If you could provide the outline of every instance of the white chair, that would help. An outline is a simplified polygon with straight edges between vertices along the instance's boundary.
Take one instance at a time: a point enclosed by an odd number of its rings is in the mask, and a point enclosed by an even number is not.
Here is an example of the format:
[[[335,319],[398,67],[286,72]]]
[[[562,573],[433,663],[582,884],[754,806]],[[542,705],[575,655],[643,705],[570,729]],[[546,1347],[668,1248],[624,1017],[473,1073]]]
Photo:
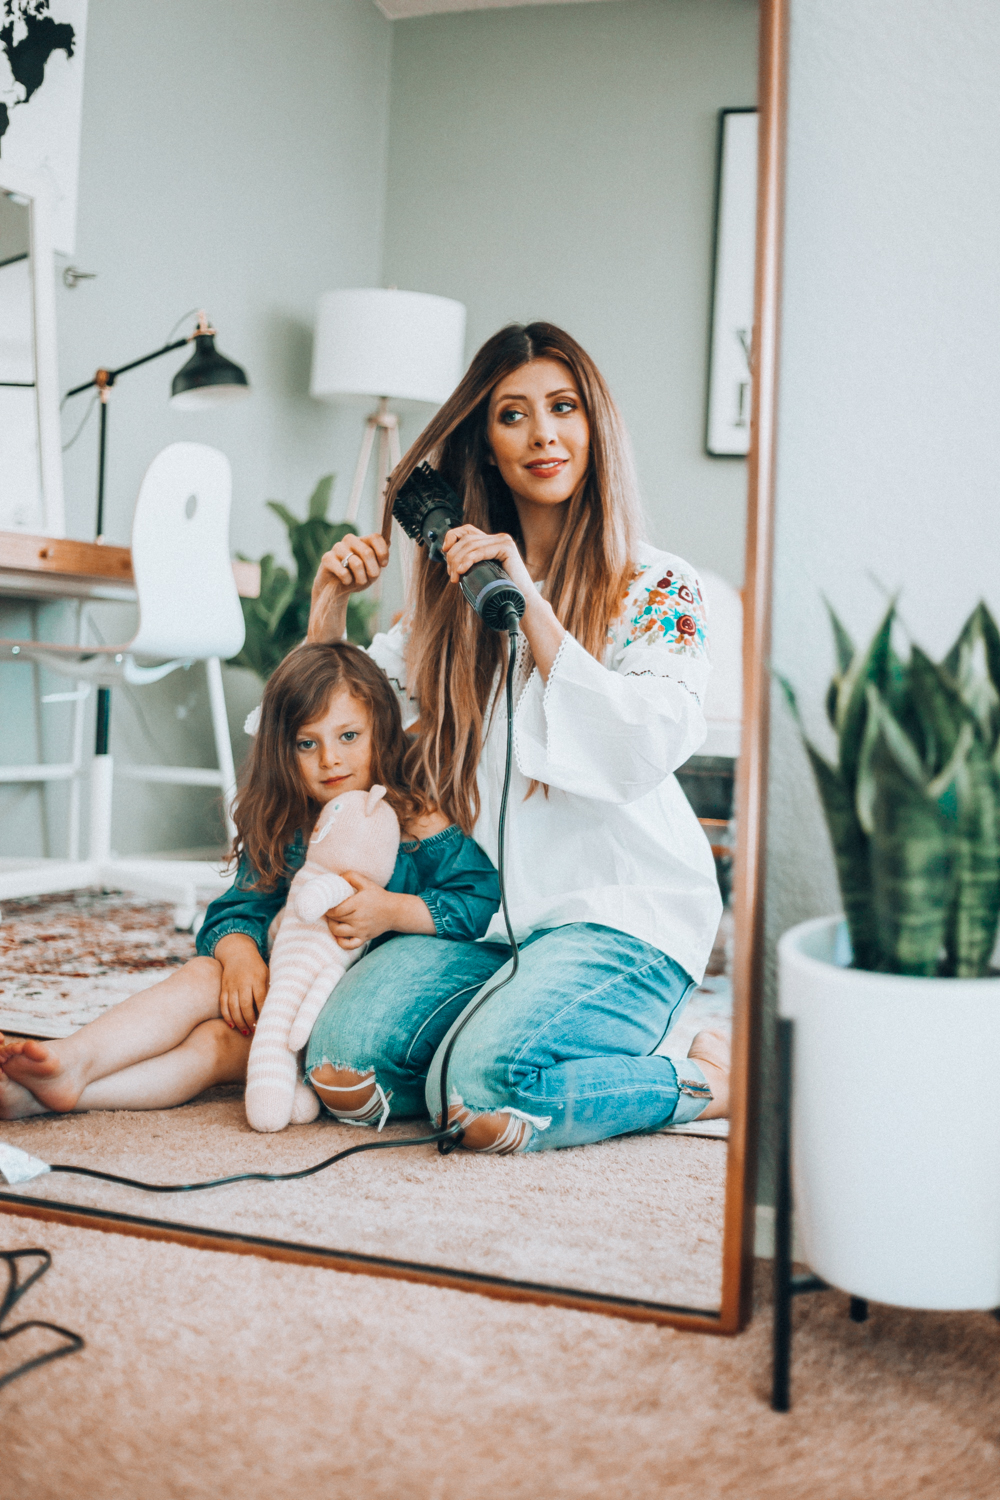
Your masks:
[[[141,765],[120,766],[118,774],[143,781],[190,786],[216,786],[222,791],[227,828],[233,834],[231,807],[235,791],[235,776],[219,660],[236,655],[244,642],[244,621],[229,557],[228,539],[231,492],[231,466],[223,453],[199,443],[174,443],[156,456],[142,481],[134,515],[131,546],[139,613],[139,629],[130,641],[113,646],[61,645],[30,640],[0,639],[0,661],[30,661],[71,677],[84,686],[148,685],[198,660],[205,661],[218,769]],[[94,755],[90,778],[90,839],[87,859],[20,861],[0,874],[0,899],[96,886],[123,889],[176,902],[175,921],[180,928],[193,924],[198,893],[219,894],[231,879],[209,862],[119,858],[111,853],[112,790],[115,770],[111,754]]]

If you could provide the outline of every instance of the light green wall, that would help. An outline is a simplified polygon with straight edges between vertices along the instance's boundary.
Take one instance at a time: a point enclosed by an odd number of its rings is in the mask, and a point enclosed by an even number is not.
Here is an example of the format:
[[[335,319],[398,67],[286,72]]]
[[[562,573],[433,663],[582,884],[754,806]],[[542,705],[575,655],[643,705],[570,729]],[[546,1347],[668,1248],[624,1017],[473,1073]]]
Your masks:
[[[544,318],[565,326],[591,352],[611,384],[633,436],[652,540],[742,583],[746,473],[744,461],[709,459],[703,449],[717,110],[753,104],[756,90],[756,0],[627,0],[617,4],[543,6],[446,15],[396,23],[394,30],[384,283],[456,297],[469,306],[469,354],[505,321]]]
[[[318,294],[332,286],[379,284],[392,27],[369,0],[90,0],[84,91],[78,237],[74,263],[98,277],[69,292],[57,281],[60,375],[64,390],[91,376],[99,364],[122,364],[163,344],[175,320],[193,306],[205,306],[220,330],[219,348],[246,367],[254,391],[249,401],[203,415],[175,413],[168,405],[170,379],[187,355],[174,354],[122,378],[112,397],[106,534],[111,541],[128,543],[134,499],[146,465],[164,445],[183,438],[218,445],[230,458],[235,478],[231,546],[252,556],[283,548],[284,530],[263,502],[277,497],[301,510],[318,475],[333,468],[342,477],[335,498],[345,500],[360,434],[356,413],[319,404],[308,395],[312,326]],[[114,694],[111,749],[121,759],[213,765],[204,669],[197,667],[151,688]],[[214,794],[120,782],[116,785],[114,839],[120,852],[198,846],[222,840]],[[8,764],[34,760],[39,752],[29,668],[0,668],[0,755]],[[97,423],[64,455],[69,535],[93,536]],[[31,788],[0,788],[0,855],[42,852],[41,795]],[[228,673],[236,756],[247,745],[239,726],[260,685],[248,673]],[[69,711],[61,704],[41,708],[46,759],[67,757]],[[63,853],[64,791],[48,794],[54,853]],[[105,637],[129,638],[131,611],[104,610]],[[0,603],[0,633],[22,633],[29,625],[25,613]],[[66,436],[74,431],[88,398],[80,397],[63,413]],[[52,636],[69,627],[50,607],[39,628]],[[67,690],[67,680],[51,677],[45,690]]]

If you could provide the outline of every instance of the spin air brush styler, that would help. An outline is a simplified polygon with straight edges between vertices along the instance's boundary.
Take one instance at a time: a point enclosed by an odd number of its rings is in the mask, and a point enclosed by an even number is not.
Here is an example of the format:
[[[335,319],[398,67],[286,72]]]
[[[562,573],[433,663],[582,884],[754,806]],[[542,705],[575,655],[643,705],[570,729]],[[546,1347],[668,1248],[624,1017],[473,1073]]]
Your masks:
[[[426,548],[431,559],[443,563],[446,559],[441,545],[447,532],[463,524],[463,506],[458,496],[436,470],[424,463],[413,470],[399,490],[393,506],[393,514],[406,534]],[[497,561],[490,560],[475,564],[460,580],[461,589],[467,600],[488,627],[514,634],[527,605],[524,596]]]

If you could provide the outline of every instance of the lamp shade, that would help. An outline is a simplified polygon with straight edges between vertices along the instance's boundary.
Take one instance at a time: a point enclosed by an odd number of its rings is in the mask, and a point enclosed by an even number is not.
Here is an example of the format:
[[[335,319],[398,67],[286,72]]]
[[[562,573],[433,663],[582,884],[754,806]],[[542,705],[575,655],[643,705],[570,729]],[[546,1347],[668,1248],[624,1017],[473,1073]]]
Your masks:
[[[321,296],[315,335],[311,387],[313,397],[328,398],[357,395],[413,400],[441,404],[457,385],[464,365],[465,306],[454,300],[423,293],[381,289],[356,289],[329,292]]]
[[[198,410],[249,394],[249,382],[243,369],[216,350],[212,334],[195,335],[195,351],[174,377],[172,384],[171,406],[181,410]]]

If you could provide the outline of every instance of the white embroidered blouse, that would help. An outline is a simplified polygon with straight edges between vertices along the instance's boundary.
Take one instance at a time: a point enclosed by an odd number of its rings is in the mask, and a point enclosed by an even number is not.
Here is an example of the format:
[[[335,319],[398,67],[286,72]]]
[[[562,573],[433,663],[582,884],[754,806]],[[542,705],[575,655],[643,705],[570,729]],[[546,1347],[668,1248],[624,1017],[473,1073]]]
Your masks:
[[[699,748],[707,733],[701,706],[709,672],[705,607],[698,578],[682,559],[644,544],[639,550],[635,575],[609,632],[603,665],[566,634],[546,682],[532,663],[525,638],[520,637],[515,677],[514,764],[508,808],[506,885],[513,928],[519,943],[534,931],[576,922],[598,923],[631,934],[666,953],[700,983],[721,917],[721,902],[711,848],[673,773]],[[489,722],[477,778],[482,805],[473,836],[496,865],[497,823],[505,762],[507,724],[502,685],[498,682],[499,700]],[[415,722],[419,709],[406,692],[406,626],[404,621],[376,637],[368,651],[397,688],[405,725]],[[482,941],[507,941],[502,912],[497,913]],[[534,794],[527,798],[531,780],[545,783]]]

